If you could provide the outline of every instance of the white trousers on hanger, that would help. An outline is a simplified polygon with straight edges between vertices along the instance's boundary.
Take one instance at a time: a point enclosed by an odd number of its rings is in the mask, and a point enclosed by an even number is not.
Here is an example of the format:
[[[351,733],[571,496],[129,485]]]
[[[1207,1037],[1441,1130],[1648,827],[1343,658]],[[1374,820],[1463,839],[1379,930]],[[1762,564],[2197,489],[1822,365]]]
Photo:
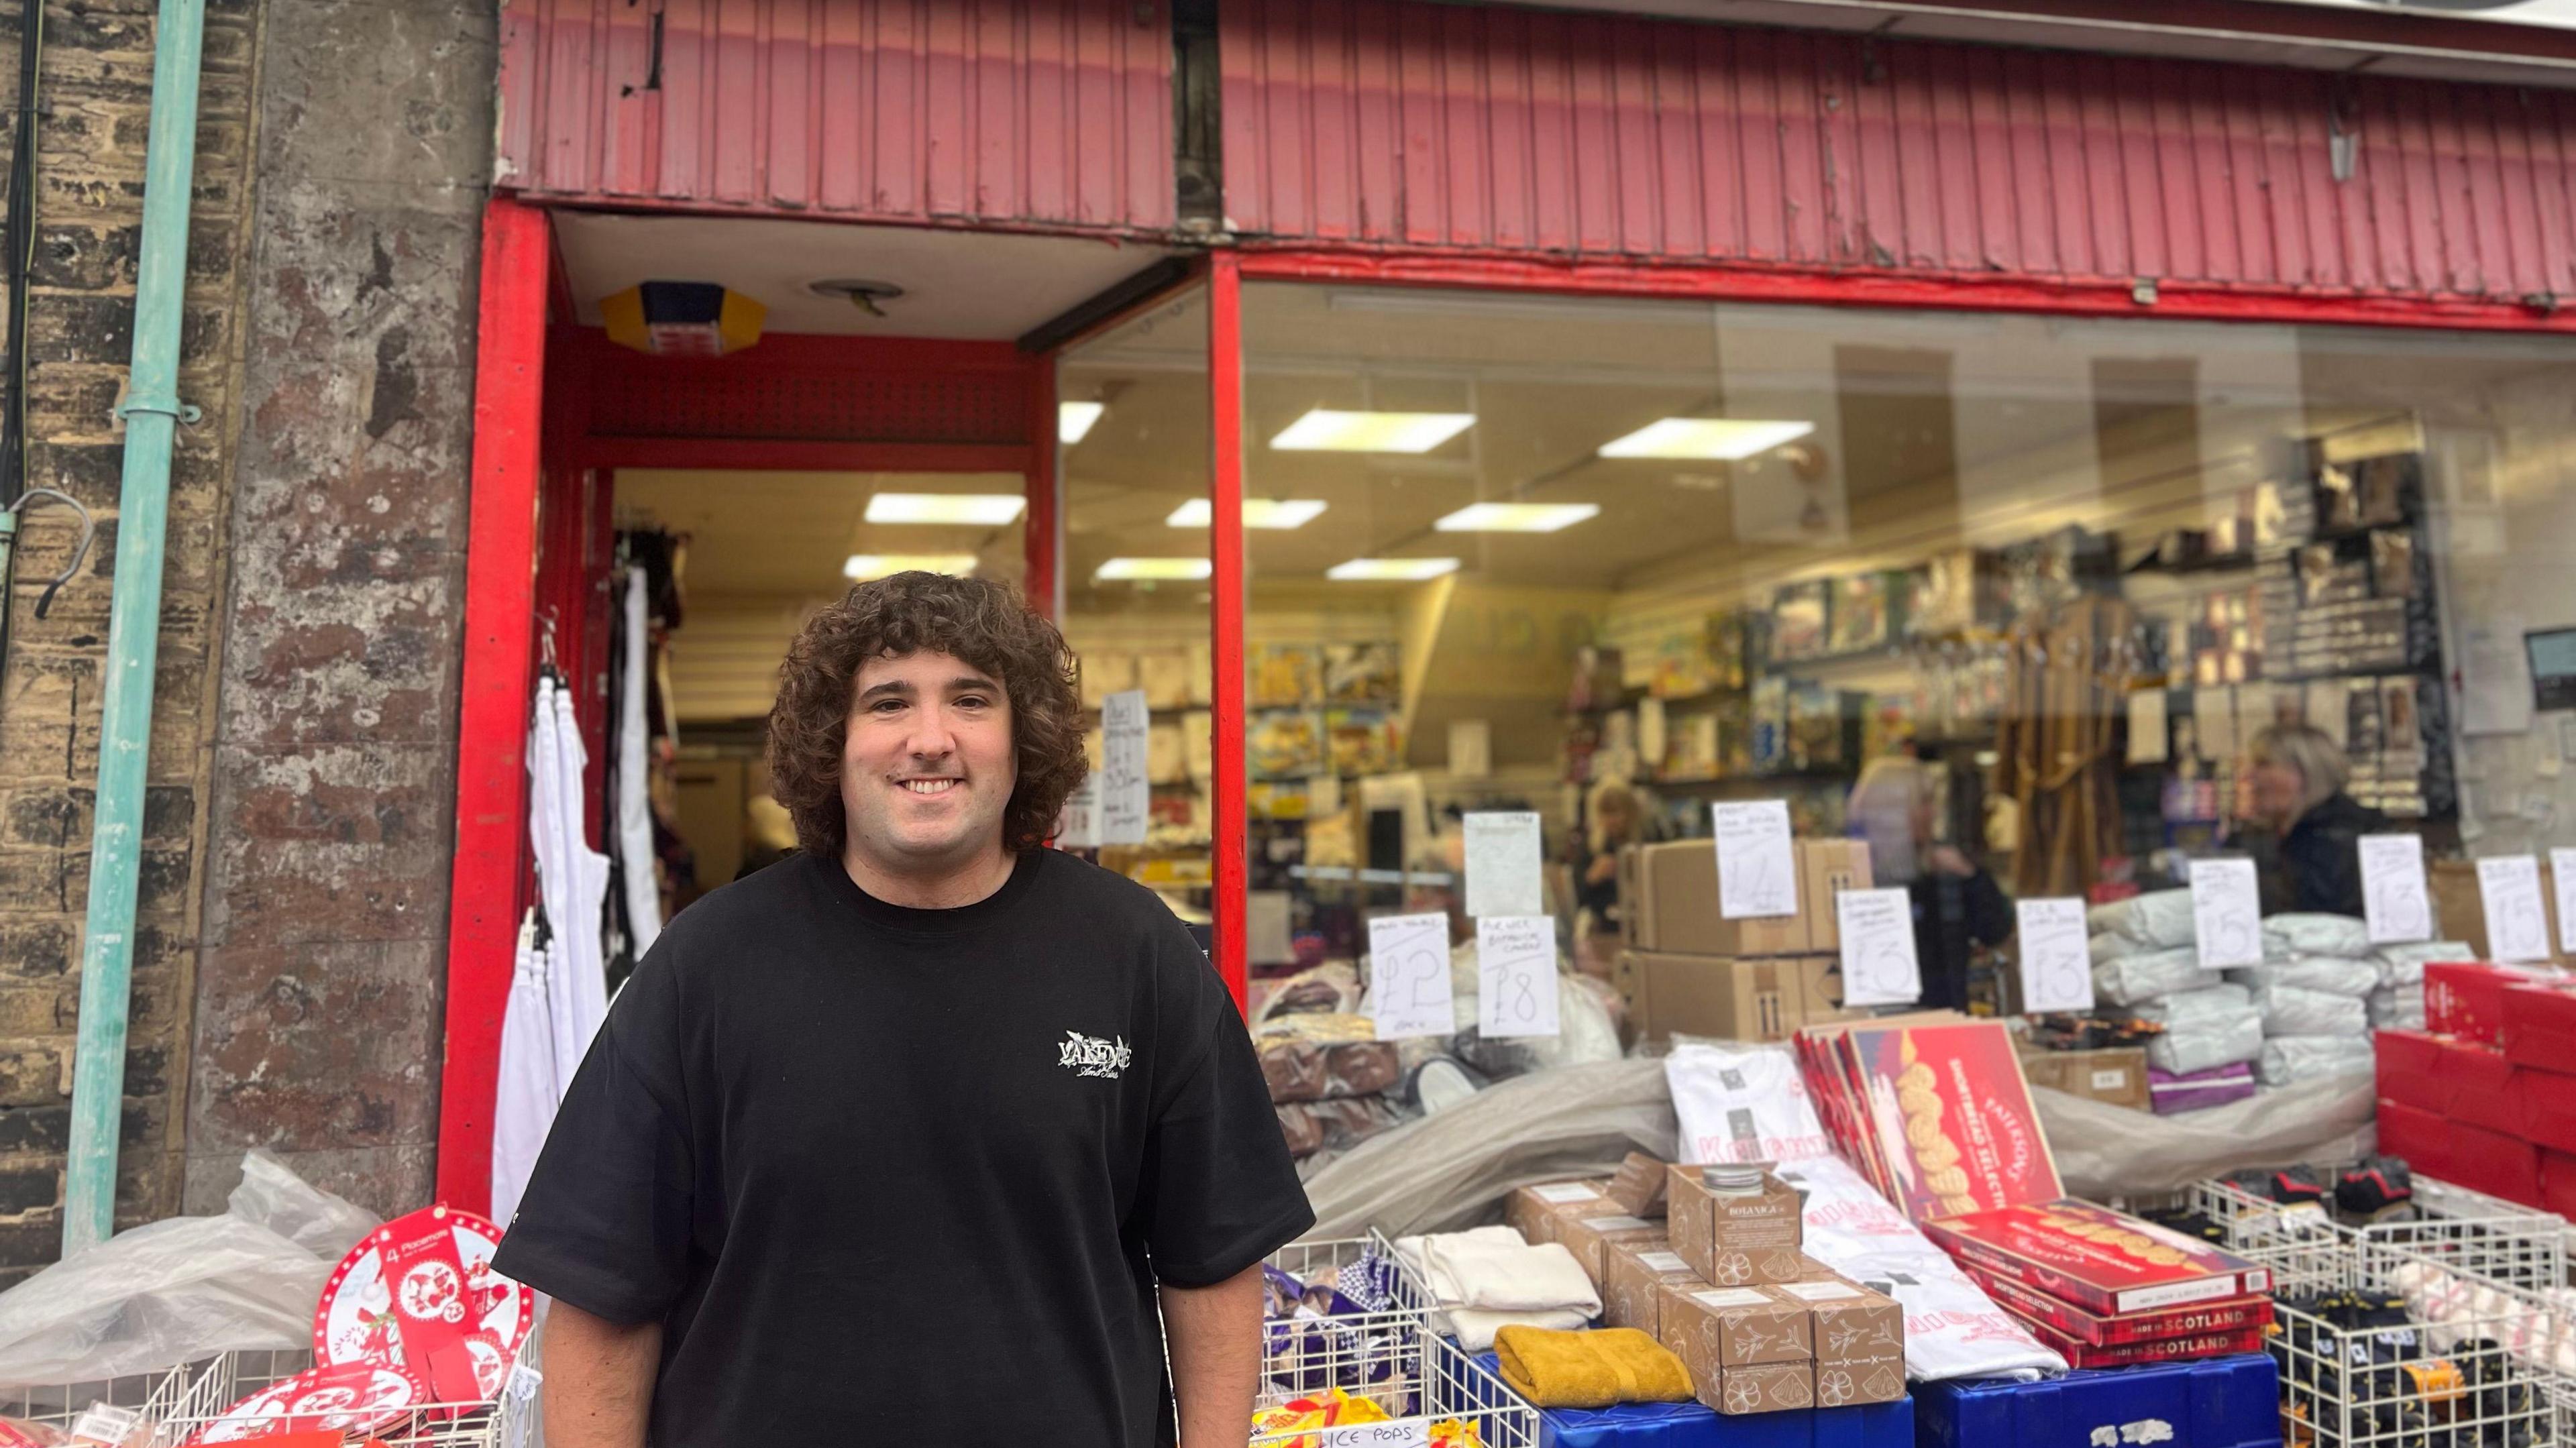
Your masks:
[[[645,701],[649,650],[646,573],[642,568],[630,568],[626,574],[625,617],[617,750],[614,773],[617,839],[614,844],[622,870],[623,893],[633,950],[638,958],[651,946],[662,926],[649,794],[648,742]]]
[[[547,995],[547,952],[534,944],[535,918],[533,910],[523,922],[518,939],[512,982],[503,1019],[494,1116],[491,1193],[492,1219],[507,1227],[525,1190],[559,1104],[554,1064],[550,1002]]]

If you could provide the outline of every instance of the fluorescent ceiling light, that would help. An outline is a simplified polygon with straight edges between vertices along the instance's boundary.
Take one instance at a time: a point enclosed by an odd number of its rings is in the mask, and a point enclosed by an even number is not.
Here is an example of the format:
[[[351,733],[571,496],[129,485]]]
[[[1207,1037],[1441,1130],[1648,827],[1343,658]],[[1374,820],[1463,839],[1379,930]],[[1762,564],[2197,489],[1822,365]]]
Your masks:
[[[972,554],[863,554],[849,556],[843,570],[845,577],[855,580],[866,580],[909,571],[920,571],[958,576],[972,575],[977,565],[977,556]]]
[[[1460,566],[1460,559],[1451,558],[1365,558],[1349,560],[1327,570],[1327,578],[1340,581],[1423,581],[1453,572]]]
[[[1601,506],[1590,503],[1542,504],[1485,502],[1471,505],[1438,519],[1434,525],[1437,531],[1551,533],[1598,515]]]
[[[1242,504],[1243,526],[1252,529],[1290,530],[1301,527],[1326,511],[1328,504],[1321,500],[1298,499],[1280,500],[1245,498]],[[1176,528],[1207,528],[1212,524],[1212,504],[1207,498],[1193,498],[1184,502],[1167,517],[1167,525]]]
[[[1812,422],[1700,418],[1665,418],[1600,447],[1599,455],[1606,458],[1648,458],[1740,461],[1814,432]]]
[[[1185,557],[1116,557],[1106,561],[1095,570],[1094,578],[1104,580],[1169,580],[1194,581],[1208,579],[1213,571],[1210,559]]]
[[[1308,412],[1272,439],[1271,448],[1286,451],[1322,451],[1424,453],[1442,444],[1475,423],[1474,413],[1340,411],[1318,408]]]
[[[937,494],[892,492],[874,494],[865,510],[864,521],[874,524],[929,524],[1004,525],[1017,520],[1026,504],[1023,496],[1011,494]]]
[[[1098,401],[1064,401],[1059,404],[1059,437],[1063,444],[1079,444],[1104,413],[1106,404]]]

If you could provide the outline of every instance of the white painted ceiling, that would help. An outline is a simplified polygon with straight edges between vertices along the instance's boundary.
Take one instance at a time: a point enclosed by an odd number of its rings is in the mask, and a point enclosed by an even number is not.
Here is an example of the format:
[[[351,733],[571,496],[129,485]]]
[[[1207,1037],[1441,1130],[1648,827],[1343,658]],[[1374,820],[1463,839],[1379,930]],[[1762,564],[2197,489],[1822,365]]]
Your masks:
[[[652,217],[560,211],[555,214],[557,239],[581,322],[598,325],[598,300],[648,280],[716,282],[765,305],[769,333],[894,336],[962,340],[1010,340],[1163,259],[1164,248],[1096,239],[752,218]],[[906,289],[878,318],[844,299],[814,294],[809,284],[834,277],[890,281]]]

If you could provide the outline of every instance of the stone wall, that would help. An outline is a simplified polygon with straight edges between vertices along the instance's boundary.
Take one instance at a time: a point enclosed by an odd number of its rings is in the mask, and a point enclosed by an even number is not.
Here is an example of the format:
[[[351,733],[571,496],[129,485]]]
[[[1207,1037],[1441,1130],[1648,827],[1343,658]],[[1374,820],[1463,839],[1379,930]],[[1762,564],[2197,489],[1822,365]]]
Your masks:
[[[123,429],[111,414],[128,363],[151,85],[154,7],[150,0],[63,0],[48,6],[39,98],[37,244],[30,308],[30,484],[57,487],[82,500],[101,523],[94,553],[41,622],[32,608],[44,584],[68,562],[76,531],[69,512],[40,503],[26,515],[11,596],[12,633],[0,672],[0,1286],[57,1253],[100,713],[99,682],[110,604]],[[207,418],[181,431],[174,461],[117,1215],[120,1226],[179,1210],[193,959],[199,937],[214,657],[224,576],[223,539],[241,382],[244,259],[257,22],[252,0],[210,0],[180,390]],[[14,95],[20,7],[0,15],[0,84]]]

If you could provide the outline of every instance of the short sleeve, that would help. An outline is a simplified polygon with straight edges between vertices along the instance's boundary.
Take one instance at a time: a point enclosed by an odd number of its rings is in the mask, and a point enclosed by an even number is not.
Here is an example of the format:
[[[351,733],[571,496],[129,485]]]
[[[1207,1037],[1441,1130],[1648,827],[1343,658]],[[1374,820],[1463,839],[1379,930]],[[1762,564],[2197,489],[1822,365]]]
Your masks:
[[[1172,942],[1161,945],[1174,1010],[1161,1031],[1165,1058],[1184,1061],[1168,1090],[1158,1089],[1136,1212],[1157,1278],[1182,1287],[1210,1285],[1231,1278],[1306,1231],[1315,1220],[1295,1171],[1246,1027],[1213,968],[1175,923]]]
[[[633,1324],[662,1316],[685,1288],[693,1218],[694,1161],[683,1103],[676,979],[667,933],[619,996],[563,1099],[522,1200],[493,1261],[493,1270],[610,1321]]]

